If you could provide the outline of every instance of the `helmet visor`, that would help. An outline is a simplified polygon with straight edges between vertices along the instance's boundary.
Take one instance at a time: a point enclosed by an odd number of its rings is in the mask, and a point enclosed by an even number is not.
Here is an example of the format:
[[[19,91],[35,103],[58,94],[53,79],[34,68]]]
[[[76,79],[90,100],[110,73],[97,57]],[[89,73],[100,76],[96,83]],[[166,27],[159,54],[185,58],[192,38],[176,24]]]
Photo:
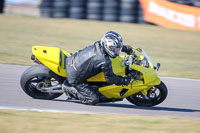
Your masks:
[[[122,48],[117,48],[116,46],[113,50],[116,56],[119,56]]]

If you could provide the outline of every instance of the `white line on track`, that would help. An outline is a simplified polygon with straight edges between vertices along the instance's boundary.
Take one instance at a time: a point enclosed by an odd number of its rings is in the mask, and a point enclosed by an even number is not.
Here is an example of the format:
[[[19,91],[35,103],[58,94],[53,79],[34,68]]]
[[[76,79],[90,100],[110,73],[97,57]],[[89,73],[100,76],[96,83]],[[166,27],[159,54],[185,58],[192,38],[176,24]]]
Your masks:
[[[181,80],[194,81],[200,81],[200,80],[196,79],[192,79],[184,78],[172,77],[165,77],[159,76],[159,77],[164,79],[168,79]]]
[[[58,113],[67,113],[82,114],[97,114],[97,113],[82,111],[74,111],[60,110],[56,110],[46,109],[32,108],[18,107],[12,107],[4,106],[0,106],[0,109],[17,110],[22,111],[30,111],[43,112]]]
[[[93,113],[95,112],[84,111],[80,111],[66,110],[53,110],[49,109],[33,108],[17,107],[1,106],[0,105],[0,110],[10,110],[25,111],[30,111],[41,112],[56,113],[66,113],[81,114],[111,114],[120,115],[124,115],[120,113],[110,113],[112,112],[108,113],[98,112]],[[147,115],[143,115],[135,113],[136,114],[130,114],[128,115],[137,116],[149,116]],[[153,116],[156,117],[161,117],[159,116]]]

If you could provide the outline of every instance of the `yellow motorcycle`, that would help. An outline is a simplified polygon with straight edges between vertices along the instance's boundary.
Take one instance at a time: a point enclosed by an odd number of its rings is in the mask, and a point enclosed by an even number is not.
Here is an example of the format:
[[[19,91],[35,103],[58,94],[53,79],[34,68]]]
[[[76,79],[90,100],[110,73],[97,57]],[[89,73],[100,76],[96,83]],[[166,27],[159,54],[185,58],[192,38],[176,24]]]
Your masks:
[[[110,58],[112,63],[113,71],[116,75],[127,76],[131,78],[130,84],[126,86],[119,86],[112,84],[112,85],[107,83],[103,72],[100,73],[86,80],[93,88],[98,90],[100,98],[100,102],[113,102],[122,100],[125,98],[130,102],[138,106],[154,106],[159,104],[165,100],[167,96],[168,92],[167,88],[163,82],[159,79],[157,72],[160,66],[159,62],[156,67],[143,49],[139,48],[133,48],[134,50],[133,54],[126,56],[114,58]],[[71,55],[63,50],[55,47],[33,46],[31,59],[39,65],[32,66],[25,70],[21,77],[20,84],[25,93],[34,98],[39,99],[46,99],[50,100],[58,97],[64,93],[69,94],[63,89],[62,85],[64,81],[67,77],[66,72],[66,59]]]

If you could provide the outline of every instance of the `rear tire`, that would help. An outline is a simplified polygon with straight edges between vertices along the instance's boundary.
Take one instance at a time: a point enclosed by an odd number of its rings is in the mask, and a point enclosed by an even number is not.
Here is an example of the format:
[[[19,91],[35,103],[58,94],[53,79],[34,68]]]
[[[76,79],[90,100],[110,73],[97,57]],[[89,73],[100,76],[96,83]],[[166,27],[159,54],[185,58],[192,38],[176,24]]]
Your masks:
[[[44,82],[44,80],[47,80],[52,81],[52,83],[50,82],[49,86],[50,85],[57,83],[55,84],[62,84],[64,80],[65,79],[61,77],[52,72],[52,71],[43,65],[35,65],[30,67],[26,70],[24,72],[21,77],[20,81],[21,87],[25,93],[32,97],[32,98],[39,99],[51,100],[58,97],[62,95],[62,93],[50,93],[42,92],[36,89],[36,87],[40,82]]]
[[[147,95],[149,99],[145,99],[144,97],[141,93],[141,92],[138,93],[131,96],[127,97],[127,100],[133,104],[137,105],[138,106],[145,106],[150,107],[148,106],[153,106],[157,105],[161,103],[166,99],[168,92],[167,88],[163,82],[161,81],[162,82],[158,85],[153,87],[149,90],[148,89],[148,93]]]

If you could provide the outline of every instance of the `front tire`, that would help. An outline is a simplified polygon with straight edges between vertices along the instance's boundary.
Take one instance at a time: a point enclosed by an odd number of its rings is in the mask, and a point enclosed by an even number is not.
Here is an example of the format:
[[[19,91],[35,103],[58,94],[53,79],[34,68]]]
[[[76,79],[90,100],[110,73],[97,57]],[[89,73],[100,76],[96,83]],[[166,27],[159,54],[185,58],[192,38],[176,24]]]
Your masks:
[[[21,87],[25,93],[32,97],[32,98],[39,99],[51,100],[58,97],[62,95],[62,93],[48,93],[39,91],[36,87],[40,84],[48,81],[48,86],[50,86],[54,84],[62,84],[64,80],[64,79],[54,73],[49,69],[43,65],[39,64],[41,65],[37,65],[29,67],[27,70],[25,70],[21,77],[20,81]]]
[[[166,98],[168,94],[168,91],[166,86],[161,80],[161,83],[159,85],[155,86],[148,90],[148,92],[147,96],[142,95],[142,93],[140,92],[131,96],[127,97],[127,100],[133,104],[137,105],[138,106],[145,106],[149,107],[150,106],[154,106],[159,104],[163,102]]]

